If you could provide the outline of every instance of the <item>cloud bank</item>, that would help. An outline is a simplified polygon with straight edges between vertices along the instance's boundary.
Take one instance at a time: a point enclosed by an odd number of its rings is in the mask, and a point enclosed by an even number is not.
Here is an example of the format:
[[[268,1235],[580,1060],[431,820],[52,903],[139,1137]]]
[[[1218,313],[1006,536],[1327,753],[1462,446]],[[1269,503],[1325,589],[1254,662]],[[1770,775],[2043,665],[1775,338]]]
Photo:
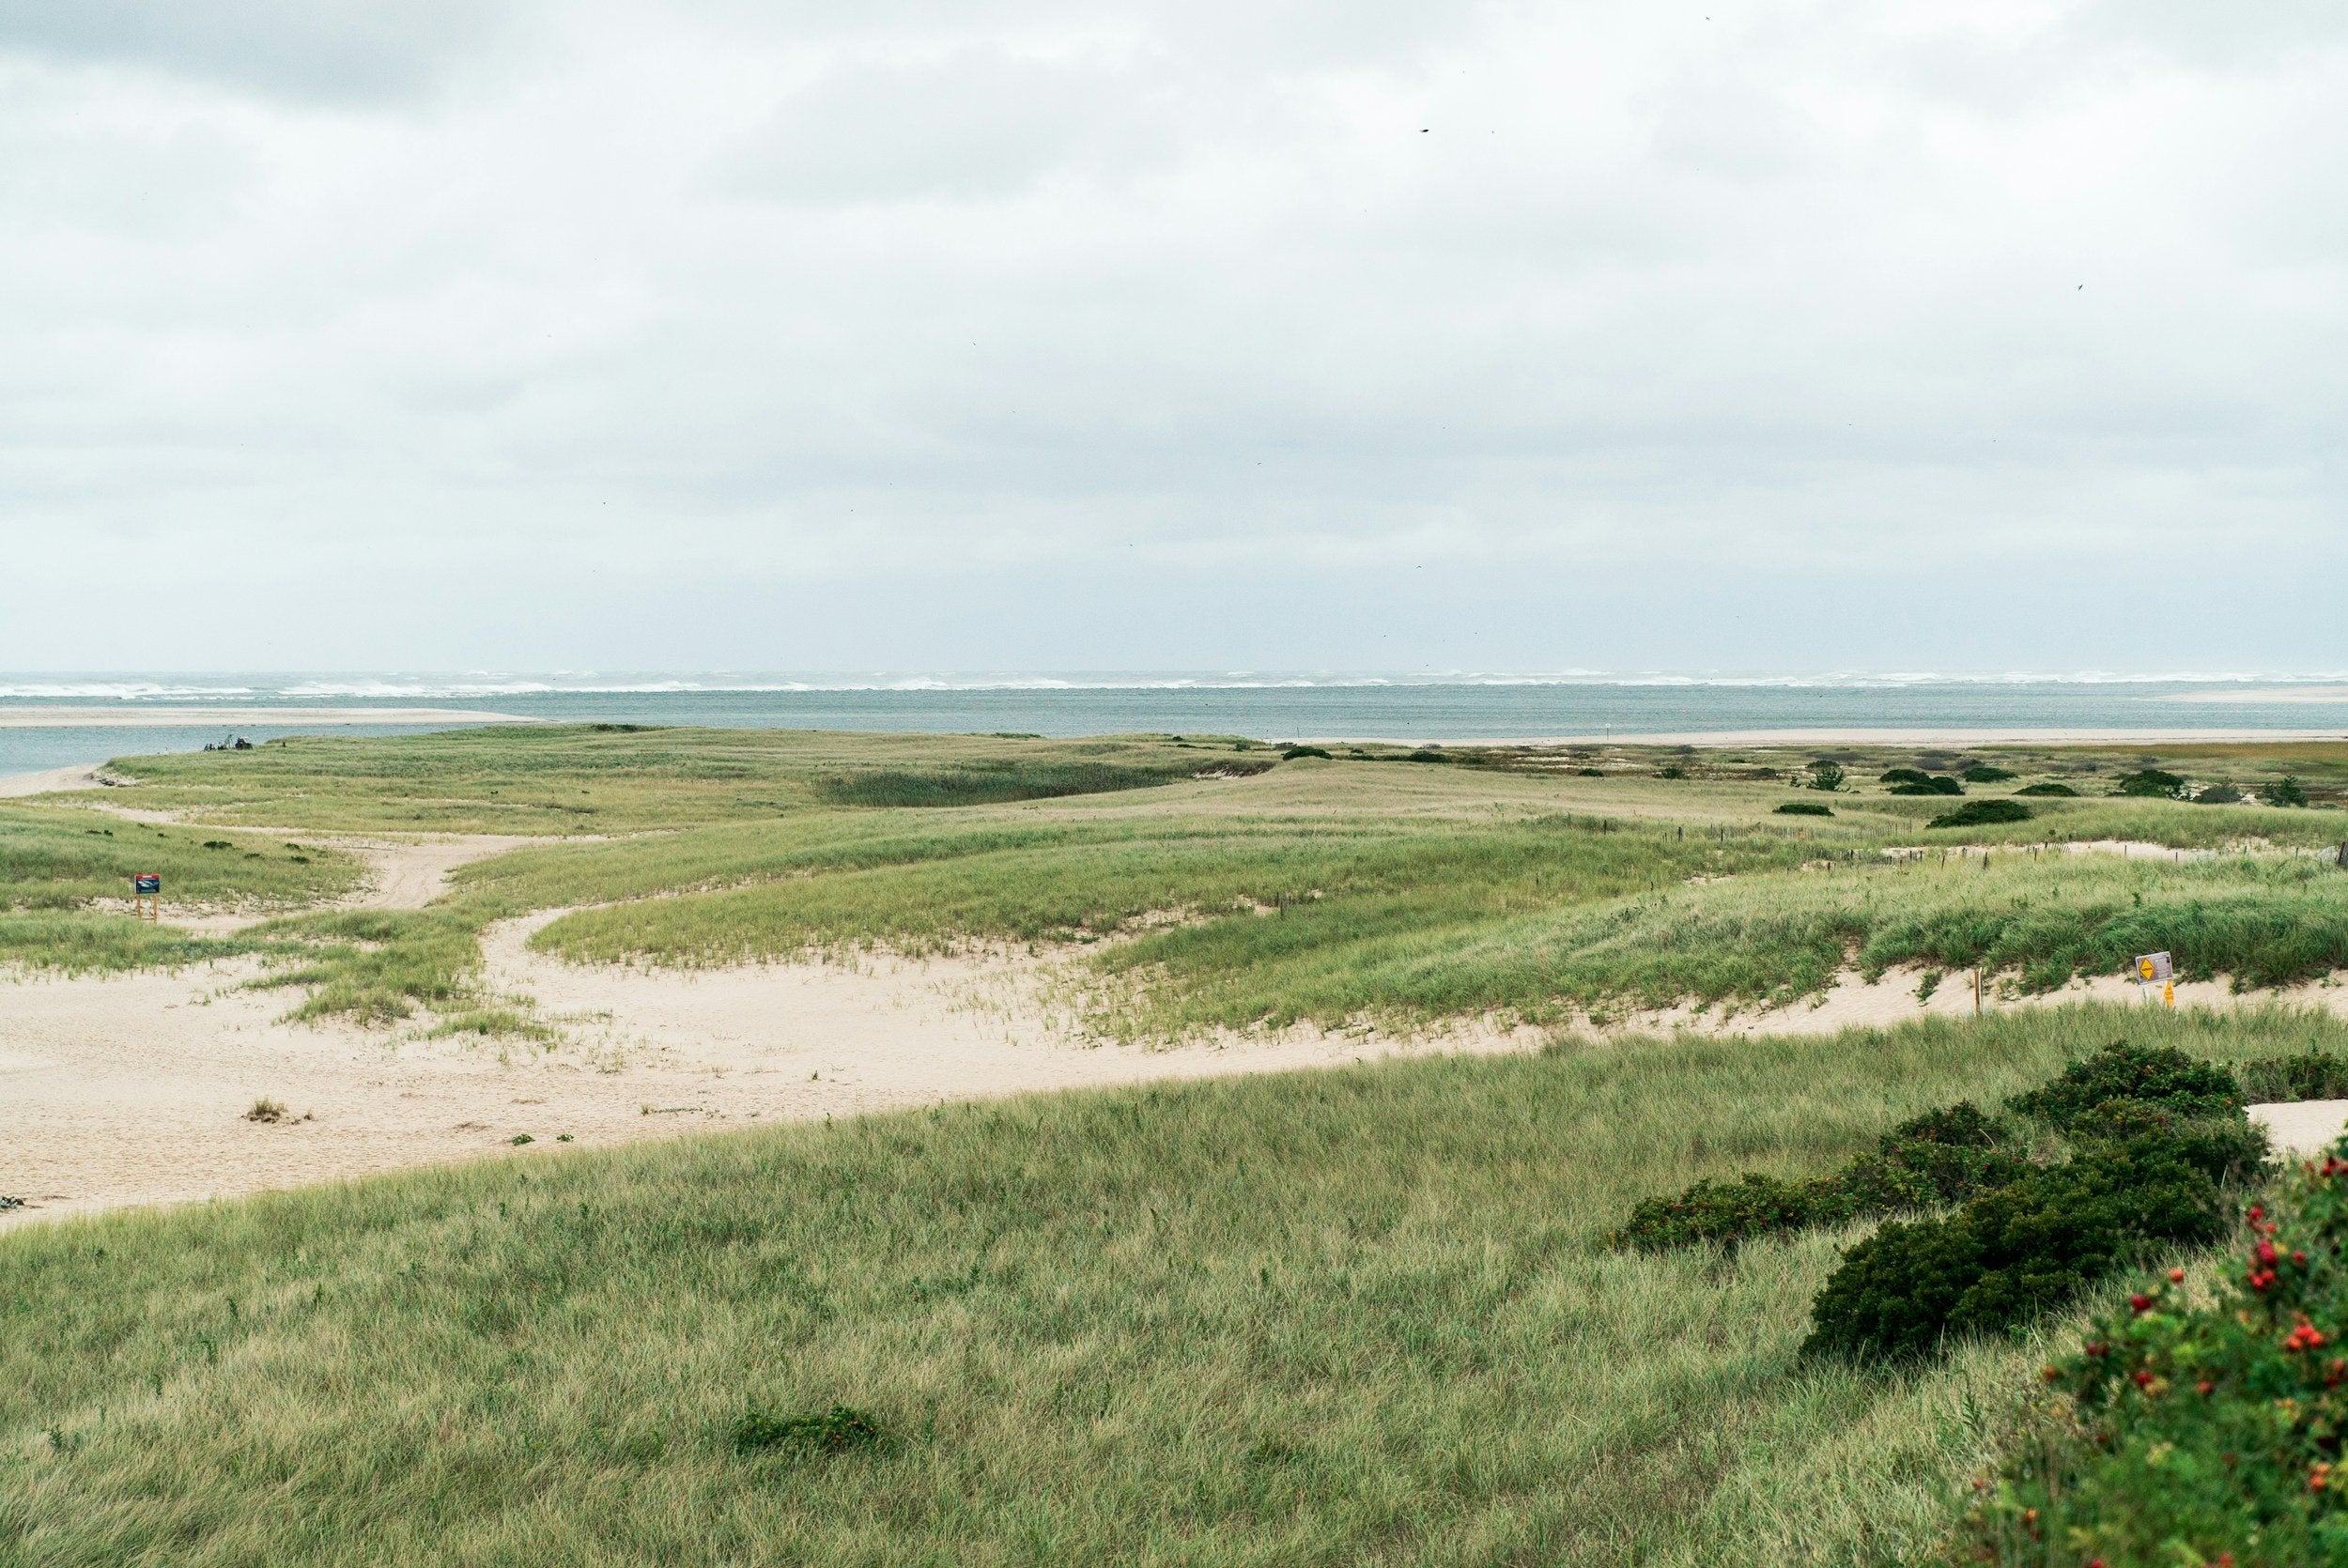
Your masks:
[[[1304,668],[2336,667],[2329,585],[2342,580],[2348,231],[2348,12],[2303,2],[2222,17],[2192,4],[1814,0],[1765,6],[1009,3],[552,5],[0,0],[0,667]]]

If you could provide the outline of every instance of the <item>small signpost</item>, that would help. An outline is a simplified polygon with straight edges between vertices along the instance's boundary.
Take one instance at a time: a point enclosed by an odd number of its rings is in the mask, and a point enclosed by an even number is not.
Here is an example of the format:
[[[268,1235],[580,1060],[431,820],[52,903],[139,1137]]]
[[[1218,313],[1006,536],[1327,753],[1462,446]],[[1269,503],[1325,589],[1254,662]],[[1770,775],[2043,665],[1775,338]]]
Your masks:
[[[137,873],[132,877],[134,897],[134,917],[159,923],[161,880],[160,875],[152,873]]]
[[[2162,987],[2163,1000],[2168,1007],[2174,1008],[2173,966],[2170,953],[2165,951],[2137,956],[2134,961],[2134,967],[2140,992],[2149,1002],[2149,988],[2155,983]]]

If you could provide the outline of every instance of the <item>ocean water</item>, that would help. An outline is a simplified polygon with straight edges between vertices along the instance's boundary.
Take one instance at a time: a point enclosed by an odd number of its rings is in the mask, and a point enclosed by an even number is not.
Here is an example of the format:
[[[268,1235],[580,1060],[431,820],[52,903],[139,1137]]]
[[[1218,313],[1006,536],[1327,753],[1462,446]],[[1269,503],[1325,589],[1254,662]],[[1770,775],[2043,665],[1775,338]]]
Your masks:
[[[458,708],[557,721],[956,732],[1018,731],[1058,736],[1140,731],[1243,733],[1268,740],[1336,737],[1448,741],[1777,730],[2086,729],[2348,732],[2348,673],[1700,675],[1571,671],[1553,674],[1462,673],[1405,675],[1276,673],[731,675],[712,674],[0,674],[0,776],[125,755],[195,748],[231,733],[219,713],[235,708],[336,709]],[[185,713],[184,726],[68,728],[25,724],[46,707],[119,707]],[[255,742],[326,727],[292,723],[234,730]],[[394,724],[333,725],[332,733],[382,733],[414,728]],[[2294,701],[2241,701],[2248,692],[2288,693]]]

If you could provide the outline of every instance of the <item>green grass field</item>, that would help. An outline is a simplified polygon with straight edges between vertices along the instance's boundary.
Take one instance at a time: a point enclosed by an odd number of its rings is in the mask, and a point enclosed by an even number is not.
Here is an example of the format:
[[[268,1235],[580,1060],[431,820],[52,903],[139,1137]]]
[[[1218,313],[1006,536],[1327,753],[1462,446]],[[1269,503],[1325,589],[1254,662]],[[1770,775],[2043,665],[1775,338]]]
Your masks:
[[[1896,1562],[1939,1537],[1957,1491],[2016,1419],[2040,1353],[2027,1343],[1971,1345],[1927,1370],[1900,1376],[1797,1363],[1805,1310],[1840,1238],[1823,1234],[1749,1246],[1738,1258],[1606,1253],[1599,1240],[1635,1199],[1748,1165],[1790,1174],[1826,1170],[1901,1115],[1958,1097],[2003,1095],[2125,1031],[2225,1057],[2348,1040],[2330,1022],[2072,1009],[1802,1041],[1660,1041],[1004,1102],[612,1151],[522,1158],[198,1208],[27,1228],[0,1238],[0,1551],[24,1562]],[[891,1443],[834,1456],[734,1453],[739,1422],[838,1406],[870,1411]]]
[[[1854,1232],[1651,1256],[1603,1250],[1632,1204],[1703,1177],[1828,1171],[1903,1116],[1964,1096],[1991,1101],[2124,1035],[2232,1060],[2348,1043],[2329,1017],[2249,1007],[2219,1016],[2073,1007],[1814,1039],[1559,1039],[1549,1053],[1051,1097],[606,1151],[555,1152],[166,1212],[24,1225],[0,1236],[0,1560],[31,1562],[1892,1563],[1941,1541],[1962,1487],[2022,1422],[2039,1345],[1984,1342],[1902,1374],[1796,1361],[1810,1299]],[[2348,967],[2348,877],[2314,851],[2348,838],[2339,812],[2110,797],[2109,780],[2159,759],[2074,750],[1999,754],[2016,775],[1970,799],[2059,778],[2084,791],[2000,827],[1930,829],[1950,800],[1889,795],[1880,768],[1963,760],[1848,750],[1852,792],[1797,791],[1809,753],[1457,750],[1415,762],[1392,746],[1296,761],[1232,737],[894,737],[572,729],[271,744],[254,752],[118,760],[126,788],[0,809],[0,959],[55,969],[123,969],[251,951],[297,1015],[527,1033],[547,1027],[483,986],[478,937],[495,920],[561,909],[535,943],[566,960],[696,967],[850,950],[1025,946],[1060,958],[1097,1030],[1126,1040],[1368,1017],[1404,1027],[1491,1011],[1535,1022],[1677,1002],[1777,1001],[1818,992],[1845,970],[1985,968],[2016,990],[2051,988],[2155,946],[2253,988]],[[465,868],[429,909],[322,912],[360,872],[305,838],[363,831],[517,831],[546,840]],[[2260,787],[2288,771],[2321,801],[2348,778],[2348,746],[2201,751],[2184,771]],[[819,1414],[838,1404],[871,1413],[888,1440],[841,1454],[735,1450],[744,1419]],[[197,906],[274,915],[231,939],[134,925],[111,903],[140,869]],[[2064,840],[2166,845],[2173,858],[2063,854]],[[123,805],[183,813],[160,828],[100,809]]]
[[[2192,850],[2310,850],[2345,837],[2338,813],[2100,796],[2034,801],[2030,822],[1956,831],[1925,825],[1949,801],[1892,796],[1867,779],[1908,754],[1852,757],[1852,792],[1800,792],[1801,755],[1760,752],[1688,763],[1676,753],[1595,753],[1596,777],[1554,756],[1484,748],[1414,763],[1395,747],[1301,761],[1233,737],[1120,737],[1094,742],[575,728],[477,730],[384,740],[293,739],[252,751],[119,760],[139,785],[108,797],[183,812],[195,822],[543,833],[549,842],[471,867],[434,910],[393,915],[289,915],[222,945],[265,952],[303,1014],[394,1022],[421,1014],[526,1020],[479,990],[478,932],[490,922],[541,909],[574,910],[534,938],[541,949],[578,961],[706,966],[877,945],[918,952],[986,943],[1098,945],[1072,979],[1094,1028],[1120,1038],[1370,1017],[1401,1026],[1488,1011],[1540,1022],[1580,1010],[1789,999],[1821,991],[1841,968],[1987,966],[2040,990],[2164,945],[2253,985],[2285,984],[2327,971],[2348,946],[2348,889],[2279,854],[2157,867],[2005,856],[1992,872],[1887,861],[1886,847],[2029,846],[2114,838]],[[197,955],[144,938],[101,945],[50,924],[0,930],[0,957],[113,967]],[[2009,756],[2016,779],[2115,776],[2143,758]],[[2328,757],[2301,746],[2288,764],[2321,785]],[[1784,817],[1778,805],[1831,799],[1832,817]],[[2263,764],[2229,755],[2224,764],[2255,784]]]

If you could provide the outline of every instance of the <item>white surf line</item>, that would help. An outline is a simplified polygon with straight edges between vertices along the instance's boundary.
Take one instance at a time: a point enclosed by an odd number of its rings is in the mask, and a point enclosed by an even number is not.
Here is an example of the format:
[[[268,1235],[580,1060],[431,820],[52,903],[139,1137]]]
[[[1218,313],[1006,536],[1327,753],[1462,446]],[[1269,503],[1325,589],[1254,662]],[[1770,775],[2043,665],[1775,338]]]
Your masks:
[[[548,721],[492,711],[446,708],[153,707],[34,706],[0,707],[0,728],[23,729],[126,728],[167,728],[225,730],[247,727],[436,726],[468,724],[535,724]]]

